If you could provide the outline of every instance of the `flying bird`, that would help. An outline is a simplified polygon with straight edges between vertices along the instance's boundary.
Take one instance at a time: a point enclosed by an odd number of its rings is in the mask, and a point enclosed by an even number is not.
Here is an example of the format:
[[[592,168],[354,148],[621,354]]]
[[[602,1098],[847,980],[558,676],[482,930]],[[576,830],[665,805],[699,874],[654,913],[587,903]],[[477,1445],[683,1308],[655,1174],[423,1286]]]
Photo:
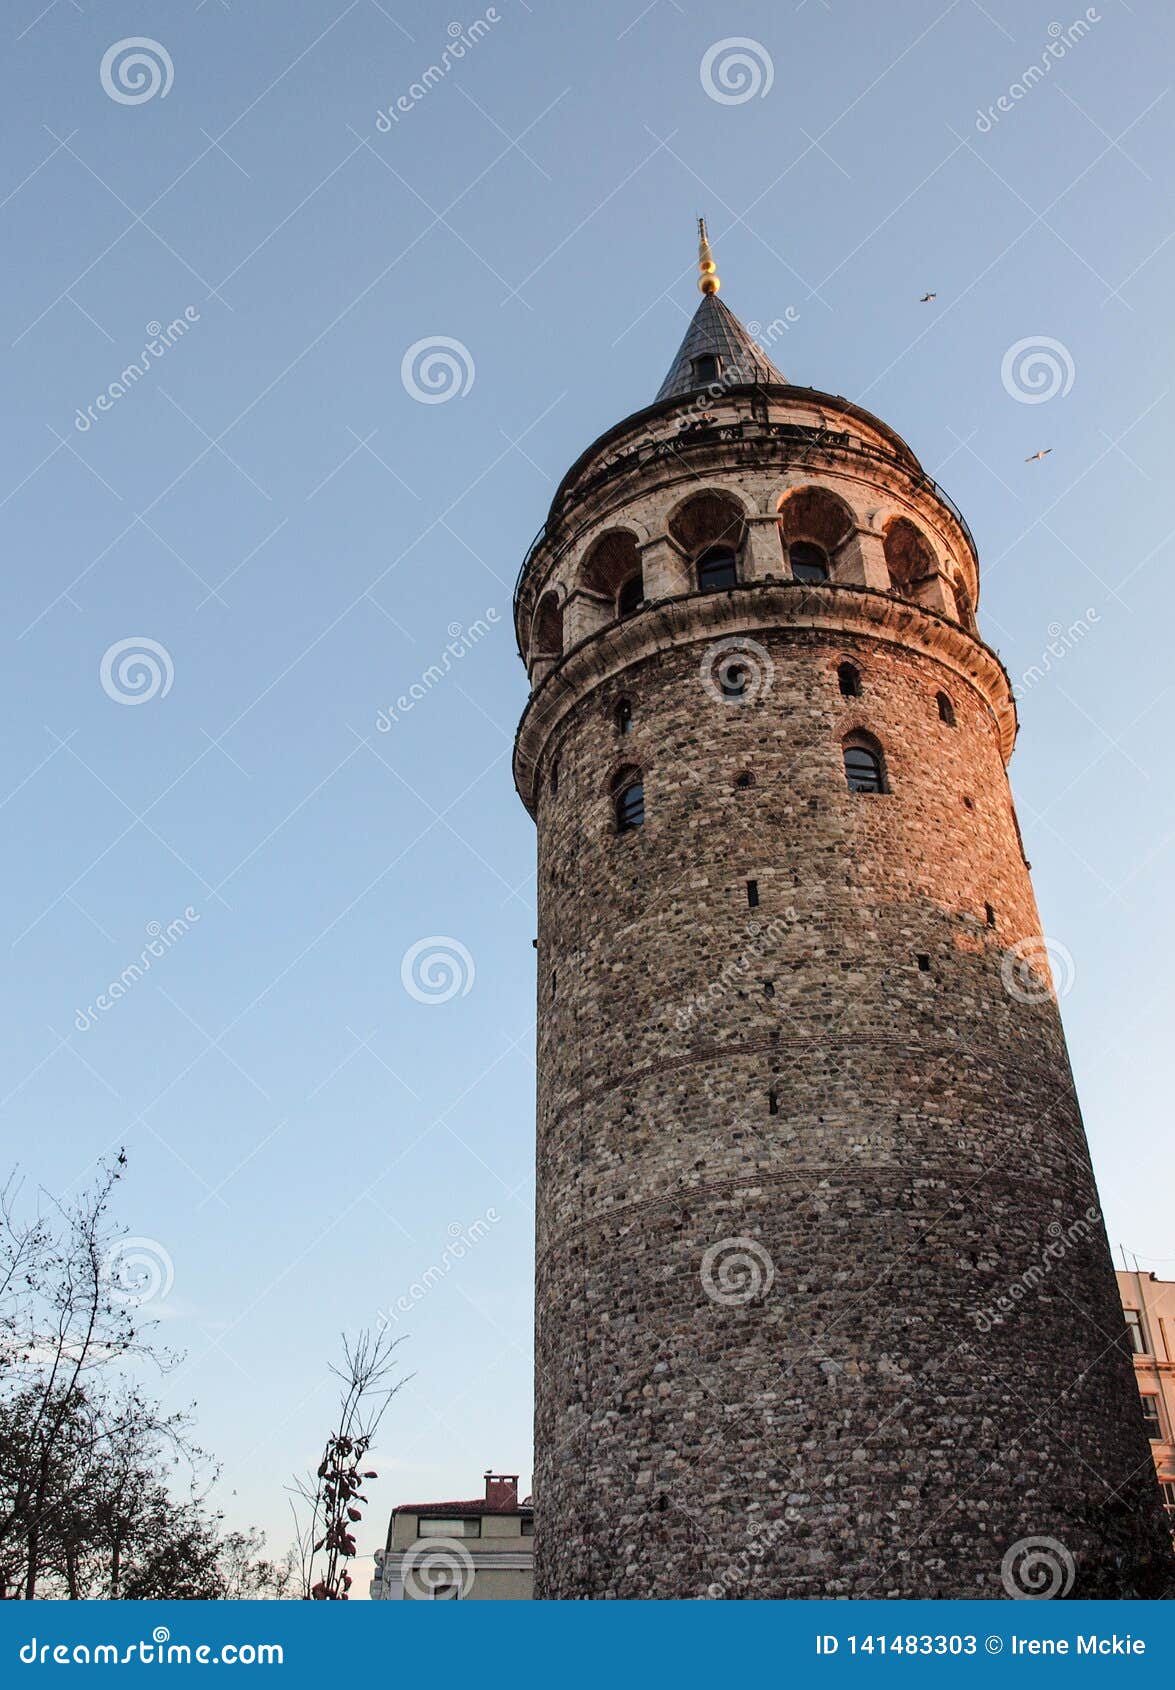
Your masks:
[[[921,297],[920,302],[925,303],[934,301],[937,297],[937,293],[932,291],[926,293]]]
[[[1053,448],[1045,448],[1037,451],[1033,454],[1027,457],[1024,461],[1029,463],[1041,460],[1052,452]]]

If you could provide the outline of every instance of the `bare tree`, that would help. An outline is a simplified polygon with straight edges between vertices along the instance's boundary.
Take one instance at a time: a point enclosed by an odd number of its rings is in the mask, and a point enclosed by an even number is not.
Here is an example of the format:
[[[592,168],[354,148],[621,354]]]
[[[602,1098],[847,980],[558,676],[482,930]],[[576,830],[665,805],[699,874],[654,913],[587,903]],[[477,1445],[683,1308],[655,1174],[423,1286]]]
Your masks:
[[[348,1565],[358,1552],[353,1529],[362,1521],[361,1507],[368,1502],[361,1486],[378,1475],[362,1466],[391,1399],[406,1381],[403,1377],[390,1382],[394,1352],[402,1339],[392,1339],[386,1331],[373,1333],[365,1329],[353,1342],[343,1335],[343,1367],[330,1366],[343,1385],[336,1424],[329,1435],[316,1474],[297,1479],[291,1487],[302,1598],[314,1600],[348,1600],[353,1581]]]

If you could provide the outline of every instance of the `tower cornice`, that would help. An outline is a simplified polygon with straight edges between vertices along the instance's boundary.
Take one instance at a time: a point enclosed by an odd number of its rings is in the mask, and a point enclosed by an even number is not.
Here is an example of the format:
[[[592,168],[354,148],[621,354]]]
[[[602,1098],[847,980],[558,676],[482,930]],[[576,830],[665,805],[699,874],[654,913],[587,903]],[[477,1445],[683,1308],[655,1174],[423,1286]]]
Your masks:
[[[1009,674],[994,650],[943,615],[874,588],[842,585],[752,581],[731,587],[721,594],[699,592],[656,602],[637,614],[599,630],[570,649],[535,689],[519,724],[514,753],[515,784],[530,813],[535,814],[537,777],[546,747],[566,717],[589,693],[630,667],[670,649],[720,640],[733,635],[812,633],[870,639],[933,658],[960,681],[976,688],[986,705],[1005,764],[1011,756],[1019,722]]]

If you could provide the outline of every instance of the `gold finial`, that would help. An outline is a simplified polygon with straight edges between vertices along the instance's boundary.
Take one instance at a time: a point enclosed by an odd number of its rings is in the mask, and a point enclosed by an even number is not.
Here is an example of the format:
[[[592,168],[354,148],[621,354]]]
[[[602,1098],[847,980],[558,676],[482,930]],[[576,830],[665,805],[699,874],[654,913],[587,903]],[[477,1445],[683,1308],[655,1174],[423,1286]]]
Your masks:
[[[720,286],[720,280],[717,274],[716,266],[708,239],[704,218],[698,218],[699,238],[699,275],[698,288],[705,295],[718,293]]]

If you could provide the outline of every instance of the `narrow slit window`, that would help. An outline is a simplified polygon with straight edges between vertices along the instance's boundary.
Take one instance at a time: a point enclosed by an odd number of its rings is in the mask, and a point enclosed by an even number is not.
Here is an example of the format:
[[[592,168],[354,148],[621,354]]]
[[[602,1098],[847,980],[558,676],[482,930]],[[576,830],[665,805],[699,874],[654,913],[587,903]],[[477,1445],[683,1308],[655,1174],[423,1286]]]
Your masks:
[[[774,1090],[768,1092],[768,1113],[773,1116],[779,1113],[778,1093]]]
[[[952,727],[956,726],[956,718],[953,704],[949,696],[941,691],[936,694],[939,718],[945,724]]]
[[[616,706],[614,714],[615,729],[618,735],[623,736],[631,731],[633,716],[633,708],[631,702],[627,699],[622,699]]]
[[[997,925],[997,919],[996,910],[990,902],[985,904],[985,913],[986,925],[993,930]]]
[[[757,880],[751,879],[746,882],[746,891],[748,907],[753,908],[758,907],[759,903],[759,890]]]
[[[838,681],[840,693],[846,697],[860,697],[862,690],[860,672],[854,664],[845,662],[838,666]]]

